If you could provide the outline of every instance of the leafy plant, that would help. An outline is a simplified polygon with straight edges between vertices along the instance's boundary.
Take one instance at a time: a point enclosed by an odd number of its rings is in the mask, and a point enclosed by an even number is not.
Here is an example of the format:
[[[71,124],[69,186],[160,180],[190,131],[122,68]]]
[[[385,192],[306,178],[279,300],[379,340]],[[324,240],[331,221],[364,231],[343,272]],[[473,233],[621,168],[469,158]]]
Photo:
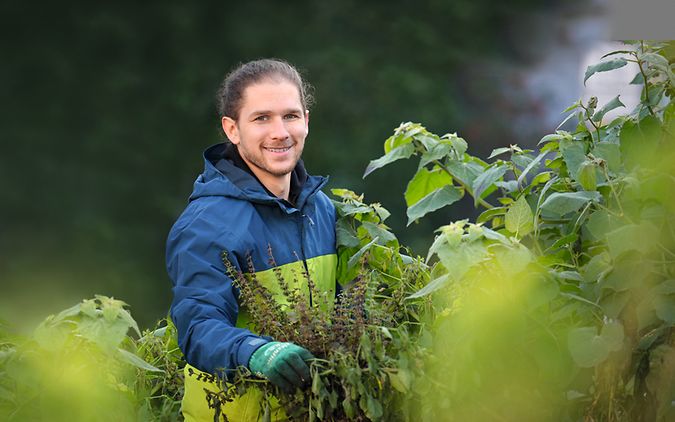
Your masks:
[[[342,254],[341,277],[357,276],[347,284],[334,301],[318,290],[308,273],[297,274],[311,290],[312,303],[305,294],[288,287],[299,284],[285,279],[279,270],[274,271],[281,292],[275,294],[260,283],[250,262],[247,274],[237,271],[225,255],[223,260],[240,293],[240,300],[251,316],[251,324],[255,331],[279,341],[294,342],[310,350],[316,358],[311,365],[312,383],[308,391],[285,394],[278,388],[253,377],[245,367],[230,376],[231,383],[221,383],[221,391],[209,395],[209,404],[214,410],[215,418],[219,418],[230,400],[252,388],[263,390],[262,414],[269,416],[273,401],[278,400],[288,418],[303,420],[411,420],[414,416],[408,398],[419,394],[413,387],[413,380],[423,378],[421,362],[425,352],[419,336],[428,335],[420,326],[419,314],[423,305],[406,301],[407,296],[423,285],[427,267],[419,260],[401,256],[398,251],[398,242],[382,223],[388,214],[379,204],[365,205],[362,198],[347,190],[335,190],[344,200],[336,204],[340,216],[338,242],[351,253]],[[276,266],[270,249],[270,265]]]
[[[174,334],[166,327],[153,333],[147,332],[142,337],[137,325],[122,301],[97,295],[44,320],[28,338],[3,334],[0,358],[0,414],[3,420],[83,420],[176,420],[178,415],[182,383],[178,377],[182,356],[175,345]],[[127,333],[130,329],[137,337],[136,341]]]
[[[469,194],[476,205],[487,209],[477,218],[478,226],[455,223],[441,228],[428,254],[438,258],[431,271],[433,280],[411,298],[435,294],[436,300],[448,307],[447,323],[442,317],[434,336],[442,358],[437,370],[454,381],[443,385],[432,404],[440,408],[450,406],[449,421],[501,416],[508,420],[563,418],[612,421],[665,420],[673,416],[672,401],[675,391],[675,354],[673,332],[675,301],[672,278],[675,271],[675,208],[673,203],[675,110],[673,65],[661,54],[665,45],[639,42],[630,49],[610,53],[602,63],[588,67],[585,78],[635,62],[639,71],[632,82],[644,86],[640,103],[629,113],[606,122],[606,113],[623,105],[617,96],[599,109],[596,97],[584,104],[580,100],[564,111],[579,122],[573,132],[560,130],[541,139],[541,151],[524,150],[515,145],[492,151],[490,164],[468,154],[466,142],[454,134],[437,137],[418,124],[403,123],[385,143],[385,155],[369,164],[365,174],[402,158],[419,157],[419,166],[405,193],[410,223]],[[476,318],[494,308],[502,311],[492,317],[520,322],[495,333],[487,322]],[[499,368],[486,364],[491,358],[485,344],[522,352],[499,357]],[[555,378],[541,378],[553,362],[562,369]],[[533,397],[513,407],[513,399]],[[525,290],[529,293],[516,297],[509,293]],[[503,300],[510,300],[513,306],[505,308]],[[503,413],[510,402],[513,412]],[[495,335],[501,342],[490,342]]]

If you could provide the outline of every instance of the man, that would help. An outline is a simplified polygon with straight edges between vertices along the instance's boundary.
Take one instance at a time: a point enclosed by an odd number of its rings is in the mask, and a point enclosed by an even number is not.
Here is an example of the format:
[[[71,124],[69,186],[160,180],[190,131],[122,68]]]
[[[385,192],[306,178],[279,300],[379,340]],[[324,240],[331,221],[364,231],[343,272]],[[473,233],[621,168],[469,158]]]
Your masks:
[[[243,64],[226,76],[218,92],[218,105],[222,128],[230,142],[212,146],[204,152],[205,170],[197,179],[188,205],[171,230],[167,243],[167,268],[174,285],[171,317],[177,328],[179,344],[187,360],[183,412],[187,420],[213,420],[213,410],[208,408],[205,390],[219,391],[210,374],[226,376],[225,372],[243,366],[290,392],[306,384],[310,377],[308,363],[313,355],[296,344],[276,342],[258,335],[246,328],[246,314],[239,309],[236,291],[220,258],[224,250],[235,267],[245,273],[249,271],[247,259],[252,260],[257,279],[274,290],[277,283],[269,264],[268,245],[272,250],[277,266],[283,269],[307,269],[316,286],[334,297],[336,259],[335,244],[335,208],[320,188],[326,183],[326,178],[308,175],[300,158],[309,129],[309,119],[307,87],[294,67],[283,61],[264,59]],[[224,406],[223,411],[231,421],[258,420],[259,396],[252,392]],[[306,280],[286,280],[308,294],[311,301]]]

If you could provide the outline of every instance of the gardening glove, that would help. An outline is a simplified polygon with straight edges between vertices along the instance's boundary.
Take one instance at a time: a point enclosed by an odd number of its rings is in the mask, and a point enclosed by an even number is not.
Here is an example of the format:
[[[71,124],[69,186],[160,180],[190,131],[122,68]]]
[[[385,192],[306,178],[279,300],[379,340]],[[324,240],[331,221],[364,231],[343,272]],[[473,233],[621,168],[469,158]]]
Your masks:
[[[309,351],[292,343],[284,342],[275,342],[273,341],[262,346],[255,351],[251,356],[249,362],[249,369],[259,377],[267,379],[287,393],[292,393],[296,388],[301,387],[307,383],[311,379],[309,368],[306,361],[313,359],[314,357]]]

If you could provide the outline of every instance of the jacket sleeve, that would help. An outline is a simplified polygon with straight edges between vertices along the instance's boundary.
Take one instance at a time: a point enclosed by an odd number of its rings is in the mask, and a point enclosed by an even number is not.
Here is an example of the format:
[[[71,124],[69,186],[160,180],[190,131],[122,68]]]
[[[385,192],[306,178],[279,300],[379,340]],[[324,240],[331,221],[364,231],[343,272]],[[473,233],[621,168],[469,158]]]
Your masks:
[[[225,274],[226,269],[221,259],[222,251],[228,250],[227,239],[231,240],[223,231],[223,226],[210,218],[190,218],[189,214],[184,214],[176,223],[170,232],[167,242],[166,260],[168,273],[173,283],[173,299],[171,307],[171,317],[177,329],[179,345],[188,363],[203,371],[211,373],[234,369],[240,365],[247,366],[251,354],[269,340],[253,334],[250,330],[235,327],[238,313],[237,293],[231,279]]]

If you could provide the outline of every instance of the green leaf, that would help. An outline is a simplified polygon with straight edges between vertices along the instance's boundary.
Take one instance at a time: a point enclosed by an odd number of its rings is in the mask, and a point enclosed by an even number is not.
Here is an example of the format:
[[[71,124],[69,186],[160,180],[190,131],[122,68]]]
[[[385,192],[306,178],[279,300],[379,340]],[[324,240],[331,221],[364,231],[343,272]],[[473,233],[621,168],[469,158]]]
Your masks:
[[[405,194],[406,205],[409,207],[415,204],[435,190],[441,188],[446,185],[452,185],[452,180],[451,176],[441,169],[437,168],[433,170],[429,170],[422,166],[417,172],[413,178],[408,184]]]
[[[483,223],[488,221],[497,216],[501,215],[505,215],[507,211],[507,207],[496,207],[489,209],[480,214],[476,220],[477,223]]]
[[[641,73],[637,73],[634,78],[633,78],[629,84],[632,85],[643,85],[645,80],[643,74]]]
[[[575,177],[584,190],[589,191],[595,191],[597,187],[596,169],[596,165],[589,160],[585,160],[579,167]]]
[[[433,161],[442,159],[448,155],[452,150],[452,146],[447,143],[436,143],[429,149],[423,153],[420,159],[419,167],[420,169]]]
[[[505,217],[505,226],[507,230],[516,235],[516,237],[521,238],[530,233],[534,227],[532,211],[524,196],[521,196],[509,209]]]
[[[568,347],[575,362],[580,366],[586,368],[593,367],[602,362],[608,357],[610,352],[620,350],[623,344],[624,335],[623,326],[618,322],[611,322],[603,327],[599,336],[595,327],[584,327],[573,329],[568,333]]]
[[[602,118],[610,111],[615,109],[619,107],[626,107],[619,99],[620,95],[618,95],[607,103],[599,110],[592,116],[592,120],[598,122],[602,121]]]
[[[349,258],[348,263],[348,268],[351,268],[355,266],[359,261],[364,254],[376,243],[377,243],[378,238],[375,238],[370,242],[357,251],[353,256]]]
[[[449,280],[449,274],[445,274],[431,281],[421,289],[406,298],[409,299],[413,299],[425,296],[430,294],[436,291],[445,286],[445,285]]]
[[[571,233],[556,240],[547,250],[554,251],[559,248],[575,242],[578,238],[578,235],[575,233]],[[578,280],[581,281],[581,278]]]
[[[360,241],[355,230],[353,228],[349,222],[340,217],[336,223],[336,234],[337,246],[355,247],[359,245]]]
[[[653,303],[654,308],[657,315],[660,319],[670,324],[675,324],[675,280],[667,280],[654,288],[651,292],[654,298]]]
[[[564,140],[560,142],[560,150],[570,175],[576,175],[579,170],[579,166],[587,160],[585,147],[583,142],[577,141]]]
[[[493,150],[488,158],[488,160],[494,158],[494,157],[510,151],[512,150],[511,148],[507,147],[500,147],[502,148],[493,149]]]
[[[530,171],[536,166],[538,165],[541,160],[545,157],[546,153],[542,152],[527,165],[517,180],[518,185],[521,185]]]
[[[408,226],[416,220],[431,212],[457,201],[463,197],[463,190],[453,186],[448,185],[435,190],[407,209],[408,222]]]
[[[387,230],[386,226],[369,222],[363,222],[362,225],[366,230],[371,237],[372,238],[379,238],[379,244],[384,245],[392,241],[396,241],[396,236],[388,230]]]
[[[628,224],[610,232],[606,235],[609,251],[612,258],[616,258],[626,251],[637,251],[647,255],[655,246],[656,242],[659,237],[659,232],[657,228],[650,223],[644,222],[638,225],[634,224]]]
[[[620,147],[618,144],[607,142],[600,142],[595,144],[591,154],[597,158],[599,158],[605,161],[610,172],[616,172],[620,171],[621,167],[621,156]]]
[[[571,113],[566,117],[561,122],[556,128],[556,130],[560,129],[566,123],[576,115],[576,113]]]
[[[474,181],[485,169],[485,167],[480,160],[474,159],[469,159],[466,161],[449,160],[446,165],[454,179],[461,181],[470,190]]]
[[[415,152],[415,146],[411,143],[407,143],[393,149],[380,158],[371,161],[364,172],[363,179],[375,170],[380,168],[395,161],[411,157]]]
[[[497,165],[486,170],[475,179],[472,185],[472,194],[474,197],[474,205],[477,206],[480,199],[497,180],[501,179],[506,172],[508,168],[506,165]]]
[[[455,132],[455,134],[446,134],[441,137],[441,142],[447,142],[451,145],[454,150],[456,154],[456,159],[461,160],[468,147],[467,142],[462,138],[458,137]]]
[[[589,78],[596,73],[600,72],[604,72],[620,68],[627,64],[627,60],[622,58],[617,58],[589,66],[586,71],[584,77],[584,86],[588,78]]]
[[[551,172],[544,172],[537,174],[532,180],[530,186],[534,187],[535,186],[539,185],[539,184],[548,182],[551,178]]]
[[[369,395],[368,394],[367,403],[366,416],[371,420],[378,420],[382,417],[383,413],[383,409],[381,403],[376,399]]]
[[[557,133],[553,133],[555,134],[548,134],[541,138],[537,145],[539,145],[543,143],[554,141],[558,141],[564,139],[564,135]]]
[[[118,348],[117,350],[124,361],[144,370],[154,372],[158,372],[163,373],[164,371],[150,364],[138,356],[124,349]]]
[[[600,192],[594,191],[583,191],[581,192],[574,192],[554,193],[547,197],[545,201],[541,205],[541,209],[559,217],[571,212],[577,211],[590,201],[599,202],[601,198]]]

